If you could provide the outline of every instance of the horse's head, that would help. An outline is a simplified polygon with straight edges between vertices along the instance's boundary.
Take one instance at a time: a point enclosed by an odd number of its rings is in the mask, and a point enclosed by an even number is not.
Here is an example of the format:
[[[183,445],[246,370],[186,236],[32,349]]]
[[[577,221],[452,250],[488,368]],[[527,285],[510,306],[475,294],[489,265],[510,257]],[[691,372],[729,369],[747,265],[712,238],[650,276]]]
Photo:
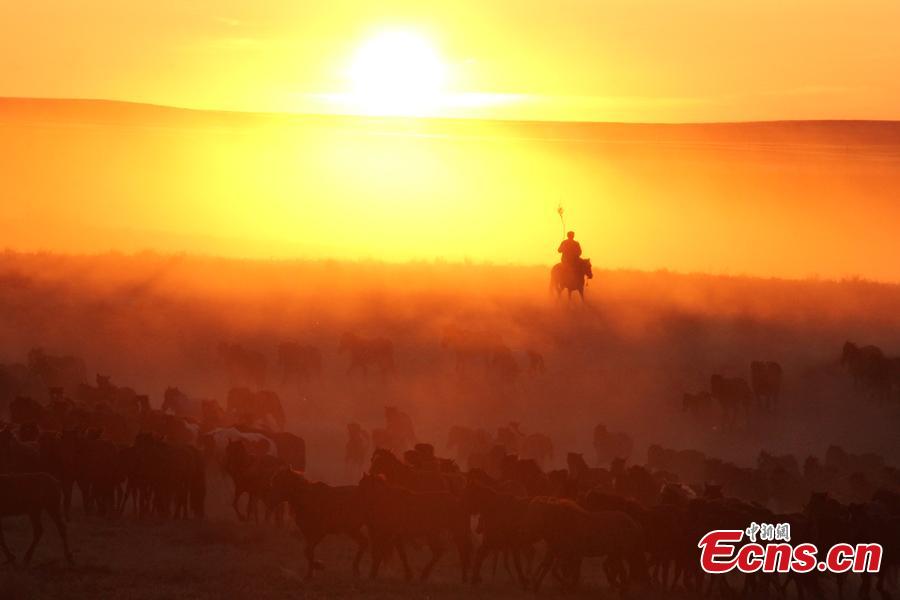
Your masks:
[[[368,473],[363,473],[358,485],[359,492],[363,497],[370,501],[379,494],[387,490],[387,482],[384,476],[380,474]]]
[[[370,465],[370,473],[374,475],[388,475],[397,471],[397,467],[401,465],[400,461],[390,450],[382,448],[376,448],[373,454]]]
[[[847,364],[855,359],[859,349],[853,342],[847,341],[843,346],[840,364]]]
[[[592,267],[590,258],[586,258],[582,260],[583,273],[588,279],[592,279],[593,277]]]

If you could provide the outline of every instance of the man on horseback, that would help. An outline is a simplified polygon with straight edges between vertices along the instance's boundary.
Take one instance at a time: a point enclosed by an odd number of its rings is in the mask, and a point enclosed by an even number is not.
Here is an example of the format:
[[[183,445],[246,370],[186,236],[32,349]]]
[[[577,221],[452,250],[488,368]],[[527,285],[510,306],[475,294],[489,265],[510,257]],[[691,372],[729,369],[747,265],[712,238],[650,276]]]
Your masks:
[[[554,266],[551,272],[551,279],[550,288],[559,295],[563,289],[568,289],[570,298],[572,291],[577,291],[583,300],[584,297],[584,279],[593,277],[590,260],[581,258],[582,252],[581,246],[574,238],[574,231],[569,231],[566,238],[559,246],[558,251],[561,255],[561,262]]]
[[[565,240],[559,244],[558,251],[561,255],[561,262],[568,267],[574,269],[578,267],[579,261],[582,254],[582,250],[579,242],[574,239],[575,235],[573,231],[569,231]]]

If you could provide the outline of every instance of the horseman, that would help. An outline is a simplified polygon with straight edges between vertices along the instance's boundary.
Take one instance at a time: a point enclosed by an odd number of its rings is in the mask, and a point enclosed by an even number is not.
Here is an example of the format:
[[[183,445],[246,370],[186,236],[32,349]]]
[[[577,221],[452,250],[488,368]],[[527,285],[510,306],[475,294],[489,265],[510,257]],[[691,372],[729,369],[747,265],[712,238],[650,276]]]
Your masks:
[[[579,262],[582,254],[582,250],[579,242],[574,239],[575,235],[573,231],[569,231],[565,240],[559,244],[558,251],[561,255],[561,263],[576,273],[579,267]]]
[[[568,231],[566,239],[559,244],[558,251],[561,255],[561,260],[559,264],[555,265],[551,271],[550,289],[560,295],[563,289],[568,289],[570,298],[573,291],[578,292],[583,301],[584,293],[585,278],[591,279],[593,275],[590,259],[581,258],[582,250],[580,244],[575,239],[574,231]]]

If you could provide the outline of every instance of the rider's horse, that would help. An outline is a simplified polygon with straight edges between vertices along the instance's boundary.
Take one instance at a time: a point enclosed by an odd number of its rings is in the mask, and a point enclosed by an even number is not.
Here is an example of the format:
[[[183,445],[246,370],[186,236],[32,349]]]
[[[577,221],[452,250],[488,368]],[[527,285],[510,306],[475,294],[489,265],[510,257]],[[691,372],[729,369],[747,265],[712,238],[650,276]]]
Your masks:
[[[553,266],[551,271],[550,286],[550,290],[556,292],[559,298],[563,289],[567,289],[570,300],[572,291],[577,291],[581,296],[582,301],[584,301],[584,295],[585,279],[592,279],[593,276],[591,263],[589,259],[578,259],[577,264],[571,266],[563,263],[559,263]]]

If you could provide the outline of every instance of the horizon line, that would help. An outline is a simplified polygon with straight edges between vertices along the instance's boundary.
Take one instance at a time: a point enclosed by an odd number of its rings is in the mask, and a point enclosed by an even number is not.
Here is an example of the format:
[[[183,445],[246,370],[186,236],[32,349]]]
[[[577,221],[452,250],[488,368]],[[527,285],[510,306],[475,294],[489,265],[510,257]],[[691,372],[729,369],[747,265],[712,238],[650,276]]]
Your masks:
[[[900,124],[900,119],[854,118],[836,118],[820,119],[787,118],[754,120],[671,121],[614,121],[571,119],[538,119],[471,116],[431,115],[426,116],[382,115],[375,115],[346,112],[311,112],[261,111],[193,107],[126,99],[86,97],[12,96],[0,95],[0,101],[107,103],[139,107],[198,113],[209,113],[240,116],[256,116],[310,118],[350,118],[395,121],[476,121],[515,123],[548,123],[571,124],[645,125],[664,126],[781,124],[789,123],[881,123]]]
[[[557,263],[524,263],[492,262],[485,260],[455,260],[438,257],[401,260],[393,260],[367,257],[349,258],[295,256],[239,256],[181,250],[181,251],[147,248],[132,251],[111,249],[103,251],[71,252],[56,250],[26,250],[5,246],[0,249],[0,260],[10,256],[84,259],[111,258],[137,259],[148,255],[164,259],[175,259],[214,260],[230,262],[285,264],[296,263],[317,264],[329,264],[380,265],[388,267],[432,266],[472,268],[494,268],[528,270],[548,269]],[[664,274],[683,277],[709,277],[731,279],[762,280],[792,283],[861,284],[900,287],[900,280],[884,280],[865,277],[857,274],[838,276],[824,276],[813,274],[803,277],[705,271],[685,271],[666,267],[648,268],[604,266],[594,265],[599,272],[642,274]]]

